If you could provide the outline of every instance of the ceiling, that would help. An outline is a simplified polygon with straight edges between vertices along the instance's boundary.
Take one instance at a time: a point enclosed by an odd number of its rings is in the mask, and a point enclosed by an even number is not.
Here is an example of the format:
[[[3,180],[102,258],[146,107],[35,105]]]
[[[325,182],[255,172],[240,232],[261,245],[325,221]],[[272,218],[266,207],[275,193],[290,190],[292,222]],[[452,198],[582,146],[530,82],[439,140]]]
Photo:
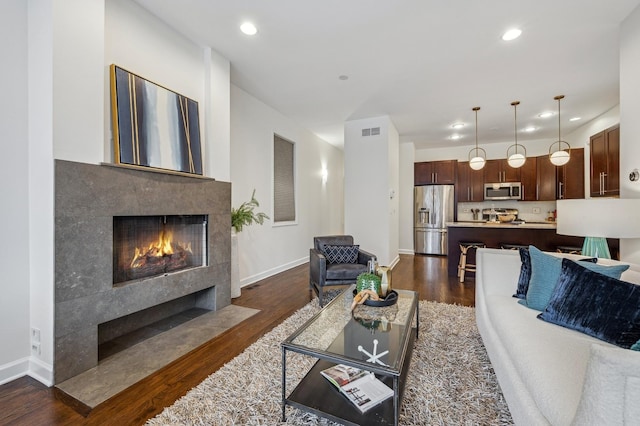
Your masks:
[[[231,82],[332,144],[343,146],[343,123],[350,120],[388,115],[398,130],[402,142],[414,142],[417,148],[475,145],[475,121],[472,107],[478,106],[478,136],[480,144],[514,141],[514,112],[511,101],[520,100],[517,113],[518,141],[558,139],[558,116],[541,120],[538,113],[558,110],[554,95],[566,95],[561,105],[562,135],[566,134],[619,104],[619,27],[624,18],[639,4],[640,0],[474,0],[306,0],[135,0],[143,7],[197,43],[211,47],[231,62]],[[512,27],[522,28],[522,36],[511,42],[501,40],[502,33]],[[246,20],[252,21],[258,29],[256,36],[246,36],[238,28]],[[450,127],[457,121],[466,126],[457,131]],[[521,131],[529,125],[538,129],[529,133]],[[458,141],[450,138],[455,132],[463,136]],[[580,121],[568,122],[574,116],[582,117]]]

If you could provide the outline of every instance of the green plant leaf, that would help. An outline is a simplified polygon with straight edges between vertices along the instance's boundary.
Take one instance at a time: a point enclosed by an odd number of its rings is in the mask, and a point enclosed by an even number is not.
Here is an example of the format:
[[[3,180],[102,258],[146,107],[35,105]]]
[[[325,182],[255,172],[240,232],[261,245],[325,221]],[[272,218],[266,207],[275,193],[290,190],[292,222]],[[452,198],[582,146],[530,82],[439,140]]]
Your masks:
[[[266,219],[269,219],[269,216],[262,212],[254,212],[255,208],[259,207],[259,203],[255,196],[256,191],[254,188],[250,201],[242,203],[237,209],[232,207],[231,212],[231,223],[236,232],[242,232],[243,227],[252,225],[254,223],[262,225]]]

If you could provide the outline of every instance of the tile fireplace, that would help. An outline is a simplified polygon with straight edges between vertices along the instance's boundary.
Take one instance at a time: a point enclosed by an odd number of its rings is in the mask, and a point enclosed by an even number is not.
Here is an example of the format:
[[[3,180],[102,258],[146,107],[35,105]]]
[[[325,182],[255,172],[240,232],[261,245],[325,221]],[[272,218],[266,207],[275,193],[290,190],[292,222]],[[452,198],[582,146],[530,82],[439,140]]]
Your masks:
[[[54,383],[60,383],[98,365],[98,329],[112,337],[131,332],[133,327],[142,327],[193,308],[217,311],[230,304],[231,184],[197,176],[182,176],[108,165],[97,165],[55,160],[55,254]]]

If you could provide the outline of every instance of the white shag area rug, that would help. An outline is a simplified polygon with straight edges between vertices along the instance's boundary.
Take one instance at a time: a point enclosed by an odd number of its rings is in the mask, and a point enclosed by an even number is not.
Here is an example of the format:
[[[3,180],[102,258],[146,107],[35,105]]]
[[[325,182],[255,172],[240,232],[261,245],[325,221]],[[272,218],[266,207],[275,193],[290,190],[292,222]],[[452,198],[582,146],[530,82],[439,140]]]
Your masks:
[[[419,338],[416,342],[401,408],[400,425],[509,425],[513,423],[475,324],[474,308],[433,302],[421,301]],[[287,422],[281,423],[281,354],[280,343],[320,309],[315,299],[299,310],[185,395],[150,421],[146,425],[334,425],[335,423],[287,406]],[[290,351],[287,355],[287,390],[291,391],[317,360]]]

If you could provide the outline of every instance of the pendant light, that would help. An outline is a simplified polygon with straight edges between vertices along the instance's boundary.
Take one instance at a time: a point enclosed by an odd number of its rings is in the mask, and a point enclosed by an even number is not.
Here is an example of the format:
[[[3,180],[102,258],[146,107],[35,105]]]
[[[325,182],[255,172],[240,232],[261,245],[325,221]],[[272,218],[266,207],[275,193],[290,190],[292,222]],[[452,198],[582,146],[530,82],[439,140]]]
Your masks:
[[[521,102],[515,101],[510,104],[514,107],[514,135],[515,143],[508,148],[507,153],[507,161],[509,166],[513,168],[518,168],[524,165],[526,161],[526,150],[524,146],[518,145],[517,138],[517,106]]]
[[[478,148],[478,134],[477,115],[477,111],[480,110],[480,107],[475,107],[471,109],[475,112],[475,148],[471,149],[468,154],[469,162],[469,166],[474,170],[481,170],[485,166],[486,160],[486,152],[483,148]]]
[[[549,156],[551,163],[556,166],[560,166],[564,165],[568,163],[570,159],[570,147],[569,143],[561,139],[561,129],[560,106],[560,102],[564,97],[564,95],[558,95],[553,98],[558,101],[558,140],[551,145],[549,151]]]

